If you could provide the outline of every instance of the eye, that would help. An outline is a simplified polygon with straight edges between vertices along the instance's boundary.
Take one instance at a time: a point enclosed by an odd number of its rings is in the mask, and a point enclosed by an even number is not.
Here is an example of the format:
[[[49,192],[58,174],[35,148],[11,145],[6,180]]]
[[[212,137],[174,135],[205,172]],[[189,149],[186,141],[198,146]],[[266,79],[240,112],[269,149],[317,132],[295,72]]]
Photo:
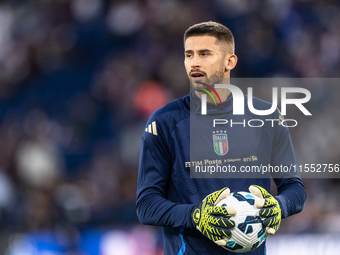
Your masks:
[[[186,53],[185,56],[187,58],[191,58],[193,55],[189,53]]]

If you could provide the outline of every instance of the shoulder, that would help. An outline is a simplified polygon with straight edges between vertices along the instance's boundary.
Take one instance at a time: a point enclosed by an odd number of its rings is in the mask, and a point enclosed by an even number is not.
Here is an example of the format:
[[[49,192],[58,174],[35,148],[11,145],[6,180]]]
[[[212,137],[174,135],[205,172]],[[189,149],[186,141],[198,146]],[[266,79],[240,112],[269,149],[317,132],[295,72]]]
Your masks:
[[[155,111],[150,117],[146,125],[144,135],[150,133],[155,135],[160,136],[168,140],[173,130],[177,123],[190,116],[190,106],[189,95],[188,95],[181,98],[174,100],[162,107]]]
[[[160,122],[161,126],[162,124],[169,125],[174,124],[181,120],[190,116],[190,106],[189,97],[187,94],[187,96],[177,99],[171,102],[160,108],[153,113],[149,119],[148,123],[150,123],[150,121],[156,121]]]

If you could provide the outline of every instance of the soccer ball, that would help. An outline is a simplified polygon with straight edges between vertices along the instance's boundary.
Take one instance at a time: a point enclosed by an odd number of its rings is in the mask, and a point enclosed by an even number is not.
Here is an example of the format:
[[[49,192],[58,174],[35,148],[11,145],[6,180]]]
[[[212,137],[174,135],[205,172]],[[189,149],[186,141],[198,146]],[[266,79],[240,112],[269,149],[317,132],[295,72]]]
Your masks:
[[[216,206],[228,206],[233,207],[236,211],[236,215],[229,218],[235,221],[235,227],[231,230],[231,234],[230,238],[224,238],[227,242],[226,246],[221,246],[229,251],[241,253],[250,251],[255,249],[261,245],[265,240],[267,236],[266,229],[262,223],[263,219],[259,215],[260,209],[255,208],[255,201],[260,198],[250,193],[246,192],[233,192],[226,198],[220,201]]]

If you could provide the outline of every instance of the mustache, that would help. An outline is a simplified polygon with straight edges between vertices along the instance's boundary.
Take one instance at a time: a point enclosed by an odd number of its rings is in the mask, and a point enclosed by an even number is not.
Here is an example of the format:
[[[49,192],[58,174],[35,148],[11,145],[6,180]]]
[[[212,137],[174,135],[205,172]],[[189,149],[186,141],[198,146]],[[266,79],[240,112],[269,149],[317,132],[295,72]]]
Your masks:
[[[189,73],[190,77],[192,73],[197,72],[198,72],[204,75],[205,77],[206,75],[207,74],[203,71],[199,70],[191,70]]]

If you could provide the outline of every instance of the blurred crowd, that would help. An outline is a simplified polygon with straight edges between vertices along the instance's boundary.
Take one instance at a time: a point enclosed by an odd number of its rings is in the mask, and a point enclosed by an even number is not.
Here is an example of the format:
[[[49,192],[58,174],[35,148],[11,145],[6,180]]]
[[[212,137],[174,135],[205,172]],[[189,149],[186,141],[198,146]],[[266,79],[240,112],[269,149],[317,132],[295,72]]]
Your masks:
[[[60,233],[68,240],[63,247],[70,254],[82,254],[77,247],[82,229],[108,227],[132,231],[139,225],[135,212],[135,202],[140,143],[146,121],[152,112],[173,99],[186,95],[189,91],[189,84],[183,67],[183,32],[194,23],[211,20],[218,21],[229,27],[235,35],[238,65],[232,73],[232,77],[338,78],[340,73],[340,3],[335,0],[322,1],[306,0],[227,1],[181,0],[1,0],[0,5],[0,238],[2,254],[21,254],[15,244],[23,244],[21,233],[35,233],[41,231]],[[298,158],[307,163],[340,163],[340,119],[337,110],[340,106],[339,90],[336,86],[328,87],[316,89],[317,99],[311,106],[314,117],[290,131]],[[340,191],[340,182],[336,179],[305,179],[308,198],[304,212],[283,222],[279,233],[310,233],[339,232],[340,215],[337,195]]]

